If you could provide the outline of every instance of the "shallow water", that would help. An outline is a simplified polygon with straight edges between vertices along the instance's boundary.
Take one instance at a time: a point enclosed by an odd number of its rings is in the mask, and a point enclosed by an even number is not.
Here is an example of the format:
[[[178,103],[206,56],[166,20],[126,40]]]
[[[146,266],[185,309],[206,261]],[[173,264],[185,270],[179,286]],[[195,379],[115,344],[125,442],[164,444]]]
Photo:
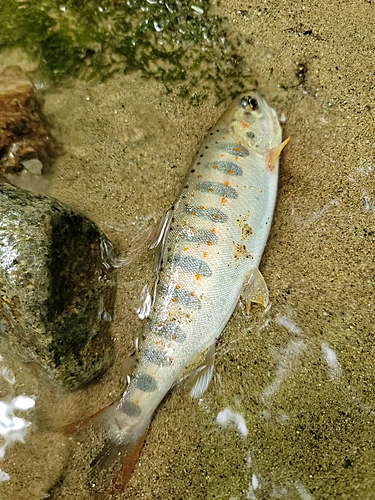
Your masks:
[[[220,339],[216,361],[216,378],[200,402],[192,401],[186,390],[179,386],[168,396],[155,414],[139,464],[122,498],[189,499],[368,499],[375,498],[375,413],[374,326],[375,159],[374,146],[375,57],[374,53],[375,7],[369,2],[296,2],[227,2],[219,11],[230,19],[232,30],[242,33],[245,64],[257,79],[260,91],[284,119],[284,136],[292,139],[282,155],[278,199],[272,230],[260,268],[270,290],[271,307],[265,311],[255,305],[248,319],[238,307]],[[101,226],[123,254],[127,252],[129,236],[142,229],[144,219],[154,214],[156,220],[173,203],[189,164],[207,130],[221,114],[226,104],[215,107],[214,95],[197,108],[165,91],[163,86],[135,75],[114,77],[103,84],[77,83],[73,88],[56,90],[47,94],[45,110],[66,150],[49,175],[48,193],[86,213]],[[12,366],[16,379],[15,395],[36,396],[36,408],[21,414],[32,423],[24,441],[7,448],[1,466],[11,479],[0,484],[0,499],[42,498],[49,492],[51,499],[87,499],[95,489],[93,478],[87,479],[87,453],[95,447],[95,435],[84,436],[77,442],[54,432],[52,428],[93,413],[120,395],[124,387],[120,361],[133,350],[133,340],[142,329],[134,312],[143,284],[152,279],[152,259],[142,256],[131,265],[121,269],[113,333],[118,355],[115,366],[97,384],[69,396],[53,395],[19,366]],[[227,407],[242,415],[246,429],[219,425],[216,416]],[[134,126],[142,130],[145,140],[126,140]],[[296,76],[300,64],[306,65],[305,78]],[[1,399],[9,396],[5,383]]]

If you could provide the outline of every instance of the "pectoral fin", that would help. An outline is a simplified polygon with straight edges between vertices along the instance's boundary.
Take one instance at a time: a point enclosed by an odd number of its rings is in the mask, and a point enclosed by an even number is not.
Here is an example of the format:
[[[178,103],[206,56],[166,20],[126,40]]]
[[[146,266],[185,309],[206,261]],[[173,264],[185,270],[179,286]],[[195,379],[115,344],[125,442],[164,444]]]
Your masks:
[[[258,268],[253,268],[251,271],[247,282],[244,286],[241,295],[246,307],[246,312],[249,313],[250,306],[251,302],[262,304],[265,308],[268,304],[269,296],[268,288],[264,279]]]
[[[168,229],[170,225],[172,214],[170,210],[168,210],[161,219],[158,226],[155,229],[151,236],[152,240],[149,247],[151,249],[157,248],[160,244],[163,251],[165,243],[165,238],[168,233]]]
[[[270,171],[273,171],[275,167],[277,161],[281,153],[284,148],[288,143],[290,139],[290,137],[289,137],[283,141],[279,146],[272,150],[268,153],[267,164]]]

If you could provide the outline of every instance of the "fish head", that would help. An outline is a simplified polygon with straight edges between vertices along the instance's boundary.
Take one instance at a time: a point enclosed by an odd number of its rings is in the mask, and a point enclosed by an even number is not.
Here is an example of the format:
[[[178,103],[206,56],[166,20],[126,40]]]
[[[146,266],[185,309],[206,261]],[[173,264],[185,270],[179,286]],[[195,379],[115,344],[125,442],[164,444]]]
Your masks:
[[[223,117],[230,132],[240,138],[243,145],[248,147],[256,151],[260,154],[264,154],[276,148],[280,144],[282,135],[281,127],[275,110],[269,106],[263,98],[256,92],[252,91],[239,95],[232,103]]]

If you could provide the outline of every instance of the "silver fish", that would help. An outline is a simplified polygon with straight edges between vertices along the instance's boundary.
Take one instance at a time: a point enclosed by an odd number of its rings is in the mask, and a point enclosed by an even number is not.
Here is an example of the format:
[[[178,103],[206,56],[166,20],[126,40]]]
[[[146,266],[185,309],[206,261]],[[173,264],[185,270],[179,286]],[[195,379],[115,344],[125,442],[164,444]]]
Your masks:
[[[143,344],[140,350],[138,363],[127,389],[119,402],[108,410],[104,418],[109,440],[93,464],[106,463],[119,457],[123,462],[123,486],[132,470],[143,439],[153,414],[166,393],[198,356],[208,350],[207,362],[195,374],[192,396],[199,397],[205,391],[211,379],[213,368],[213,346],[226,325],[242,294],[245,301],[259,302],[266,306],[268,299],[268,289],[258,268],[270,230],[276,198],[278,178],[278,158],[288,139],[282,143],[282,132],[276,112],[256,92],[248,92],[236,98],[205,139],[191,167],[189,175],[164,227],[164,232],[159,239],[163,245],[162,258],[154,301],[145,327]]]

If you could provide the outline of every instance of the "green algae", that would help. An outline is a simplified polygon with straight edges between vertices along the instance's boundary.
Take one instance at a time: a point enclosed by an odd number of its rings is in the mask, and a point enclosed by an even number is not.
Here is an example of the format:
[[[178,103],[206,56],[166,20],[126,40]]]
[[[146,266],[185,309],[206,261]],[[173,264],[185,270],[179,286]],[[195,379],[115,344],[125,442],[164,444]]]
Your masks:
[[[84,2],[77,0],[58,1],[54,0],[9,0],[0,4],[0,50],[20,47],[34,60],[38,60],[40,70],[51,79],[60,81],[69,77],[97,77],[104,79],[116,72],[127,73],[138,69],[145,78],[153,78],[164,83],[169,91],[178,81],[177,92],[180,96],[189,97],[192,104],[199,104],[212,87],[221,99],[242,88],[241,81],[242,74],[241,57],[237,52],[240,40],[229,35],[225,19],[210,12],[210,0],[202,0],[195,2],[176,0],[165,1],[159,0],[91,0]]]

